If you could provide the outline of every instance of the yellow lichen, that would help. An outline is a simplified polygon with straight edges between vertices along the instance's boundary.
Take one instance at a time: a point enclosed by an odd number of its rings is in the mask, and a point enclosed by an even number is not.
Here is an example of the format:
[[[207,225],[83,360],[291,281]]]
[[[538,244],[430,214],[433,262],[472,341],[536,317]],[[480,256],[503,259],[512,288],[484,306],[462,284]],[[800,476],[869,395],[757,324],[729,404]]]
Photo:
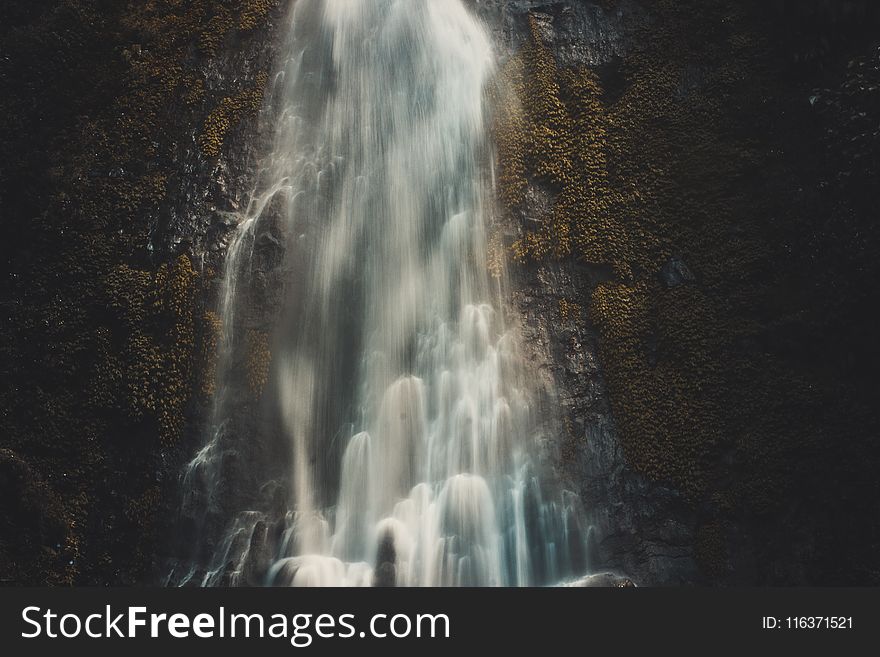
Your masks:
[[[491,233],[488,244],[487,265],[491,276],[496,279],[501,279],[504,273],[505,267],[505,249],[500,231],[496,230]]]
[[[559,313],[562,320],[579,320],[581,317],[581,306],[577,303],[564,298],[559,299]]]
[[[187,256],[180,256],[174,263],[161,265],[156,272],[140,271],[125,265],[119,266],[107,277],[106,284],[111,307],[117,310],[126,330],[126,347],[119,361],[113,360],[105,364],[104,376],[109,377],[103,386],[118,380],[122,380],[127,414],[136,419],[151,419],[157,423],[160,441],[170,445],[177,441],[183,426],[185,406],[190,398],[194,341],[193,294],[196,275]],[[112,363],[118,363],[119,372],[112,367]]]
[[[201,332],[199,365],[198,370],[200,374],[201,382],[198,389],[204,397],[214,396],[216,385],[218,356],[222,334],[222,320],[216,312],[208,310],[204,313],[201,319]]]
[[[199,138],[199,143],[203,153],[210,158],[218,156],[228,133],[243,117],[256,115],[262,104],[264,91],[268,81],[268,75],[265,71],[256,76],[254,86],[235,95],[222,99],[218,106],[207,117],[202,133]]]
[[[240,0],[244,5],[241,10],[239,21],[239,28],[246,31],[251,30],[264,23],[272,7],[273,3],[268,0]]]
[[[247,361],[247,381],[252,394],[256,397],[260,396],[264,390],[268,381],[269,371],[271,360],[271,353],[269,345],[269,336],[266,332],[250,329],[246,335]]]

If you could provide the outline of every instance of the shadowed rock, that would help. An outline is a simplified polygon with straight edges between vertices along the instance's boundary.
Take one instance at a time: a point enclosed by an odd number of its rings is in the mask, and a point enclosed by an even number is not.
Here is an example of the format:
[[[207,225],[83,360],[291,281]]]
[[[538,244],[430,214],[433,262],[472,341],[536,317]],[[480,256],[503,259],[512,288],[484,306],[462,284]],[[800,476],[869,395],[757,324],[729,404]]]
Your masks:
[[[383,536],[380,543],[377,556],[377,567],[374,574],[373,583],[373,587],[392,587],[396,586],[396,553],[393,536],[390,532],[386,532]]]

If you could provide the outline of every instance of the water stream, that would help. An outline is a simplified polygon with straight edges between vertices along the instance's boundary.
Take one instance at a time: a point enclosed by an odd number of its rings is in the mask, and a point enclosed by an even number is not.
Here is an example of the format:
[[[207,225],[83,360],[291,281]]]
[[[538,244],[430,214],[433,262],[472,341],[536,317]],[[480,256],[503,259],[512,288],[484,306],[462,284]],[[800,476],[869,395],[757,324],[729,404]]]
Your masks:
[[[577,497],[562,490],[542,453],[542,427],[534,407],[534,384],[512,322],[505,320],[503,285],[488,271],[486,234],[493,207],[492,158],[485,97],[494,69],[493,48],[482,25],[459,0],[298,0],[292,9],[287,40],[272,92],[276,108],[273,144],[261,161],[260,183],[228,250],[220,313],[224,329],[217,401],[211,439],[188,467],[183,487],[208,487],[210,500],[222,494],[224,435],[220,425],[234,403],[223,380],[240,376],[230,354],[240,342],[257,235],[266,220],[280,224],[288,276],[272,338],[271,403],[291,459],[285,466],[286,510],[274,543],[268,539],[271,512],[262,509],[240,510],[230,518],[209,562],[183,579],[207,585],[238,581],[258,550],[265,550],[263,581],[273,585],[545,585],[584,574],[585,531]]]

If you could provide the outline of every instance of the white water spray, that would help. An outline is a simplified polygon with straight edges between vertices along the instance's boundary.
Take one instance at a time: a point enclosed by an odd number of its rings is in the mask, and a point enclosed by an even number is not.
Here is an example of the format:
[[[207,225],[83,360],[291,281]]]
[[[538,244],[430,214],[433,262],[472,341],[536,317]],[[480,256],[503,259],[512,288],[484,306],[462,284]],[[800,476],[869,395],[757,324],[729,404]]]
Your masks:
[[[537,422],[532,409],[530,382],[514,334],[504,326],[498,287],[488,271],[486,225],[492,202],[484,91],[493,70],[493,51],[484,29],[459,0],[298,0],[293,10],[286,58],[274,85],[280,108],[273,147],[266,160],[259,189],[228,251],[222,308],[228,350],[238,314],[247,303],[240,290],[260,223],[280,204],[288,255],[305,263],[289,285],[274,344],[273,387],[283,430],[291,443],[290,508],[285,531],[266,578],[273,585],[528,585],[552,583],[583,572],[584,534],[577,500],[554,483],[551,470],[538,464]],[[265,534],[264,513],[238,513],[202,583],[213,584],[221,568],[243,568],[255,536]],[[190,466],[189,478],[219,456],[216,435]]]

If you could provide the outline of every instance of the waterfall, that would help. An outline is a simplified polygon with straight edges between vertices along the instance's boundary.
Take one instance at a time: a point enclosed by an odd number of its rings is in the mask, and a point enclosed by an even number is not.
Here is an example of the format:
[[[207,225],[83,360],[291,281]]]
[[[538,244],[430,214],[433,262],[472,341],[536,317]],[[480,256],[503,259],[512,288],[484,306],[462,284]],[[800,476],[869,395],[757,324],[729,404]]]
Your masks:
[[[493,73],[493,51],[485,30],[460,0],[298,0],[292,8],[287,45],[272,88],[274,140],[261,162],[258,186],[228,250],[221,302],[223,333],[219,386],[210,440],[189,466],[183,481],[189,499],[222,517],[223,532],[207,549],[211,556],[184,579],[203,584],[237,583],[252,569],[271,585],[536,585],[554,583],[584,572],[585,530],[577,496],[564,491],[541,455],[541,425],[534,407],[534,378],[520,352],[518,336],[505,317],[502,285],[488,272],[486,231],[494,200],[484,91]],[[285,508],[223,510],[224,460],[234,451],[239,467],[260,469],[240,462],[253,436],[231,437],[230,419],[241,405],[233,381],[241,377],[239,351],[248,317],[260,236],[267,234],[284,249],[276,271],[284,277],[273,322],[271,379],[262,403],[247,408],[264,415],[288,448],[278,465]],[[243,480],[259,487],[278,482],[257,470]]]

